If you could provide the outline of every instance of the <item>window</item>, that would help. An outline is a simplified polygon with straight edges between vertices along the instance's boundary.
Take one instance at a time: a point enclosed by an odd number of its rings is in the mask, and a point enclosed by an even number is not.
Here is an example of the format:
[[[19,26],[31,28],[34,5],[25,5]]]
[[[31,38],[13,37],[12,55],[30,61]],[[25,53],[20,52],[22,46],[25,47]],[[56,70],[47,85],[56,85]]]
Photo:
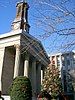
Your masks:
[[[62,56],[62,60],[64,61],[64,56]]]
[[[73,53],[73,64],[75,64],[75,53]]]
[[[62,61],[62,65],[65,66],[65,61]]]
[[[64,88],[65,93],[67,90],[67,84],[66,79],[66,75],[67,74],[63,73],[63,76]]]
[[[70,60],[67,60],[67,65],[70,65]]]
[[[60,58],[61,57],[57,56],[57,66],[60,66]]]
[[[75,64],[75,58],[73,61],[73,64]]]
[[[52,56],[52,64],[56,65],[55,64],[55,56]]]
[[[61,61],[57,60],[57,66],[60,66],[60,62]]]

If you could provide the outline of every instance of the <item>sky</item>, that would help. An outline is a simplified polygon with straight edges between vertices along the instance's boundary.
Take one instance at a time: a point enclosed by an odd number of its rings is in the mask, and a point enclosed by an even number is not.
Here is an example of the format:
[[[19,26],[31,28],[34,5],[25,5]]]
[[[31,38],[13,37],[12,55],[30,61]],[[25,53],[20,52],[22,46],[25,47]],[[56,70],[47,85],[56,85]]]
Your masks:
[[[30,33],[28,33],[39,39],[42,43],[44,47],[48,54],[54,53],[55,52],[59,52],[67,50],[67,51],[72,50],[74,50],[75,48],[75,33],[74,35],[75,28],[74,30],[75,26],[75,1],[73,0],[39,0],[41,1],[37,0],[29,0],[27,1],[29,5],[29,13],[28,15],[30,27]],[[11,31],[11,25],[16,15],[16,3],[22,0],[0,0],[0,24],[1,22],[0,29],[0,34],[3,34]],[[68,29],[66,28],[70,29],[68,28],[73,28],[72,30],[66,31],[58,31],[61,30]],[[61,34],[66,34],[69,33],[74,33],[70,35],[63,35]],[[68,46],[66,45],[69,44]]]

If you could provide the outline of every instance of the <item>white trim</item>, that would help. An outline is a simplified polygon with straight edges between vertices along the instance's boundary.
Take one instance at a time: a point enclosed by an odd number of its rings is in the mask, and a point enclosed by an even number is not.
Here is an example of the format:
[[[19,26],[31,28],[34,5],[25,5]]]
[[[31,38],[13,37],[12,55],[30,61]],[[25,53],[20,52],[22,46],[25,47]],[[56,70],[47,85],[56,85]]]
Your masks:
[[[16,35],[22,33],[22,30],[11,30],[13,31],[0,35],[0,39],[13,36],[14,35]]]

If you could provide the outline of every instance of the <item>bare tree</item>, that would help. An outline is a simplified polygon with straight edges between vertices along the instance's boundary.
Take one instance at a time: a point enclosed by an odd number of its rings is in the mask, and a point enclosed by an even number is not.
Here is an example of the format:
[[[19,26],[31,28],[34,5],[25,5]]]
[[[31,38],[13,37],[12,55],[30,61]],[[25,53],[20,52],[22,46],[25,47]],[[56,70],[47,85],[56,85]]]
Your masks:
[[[36,2],[35,0],[34,9],[34,13],[32,15],[36,25],[40,32],[39,33],[37,36],[39,39],[44,41],[45,39],[45,41],[48,40],[48,45],[49,43],[47,50],[49,51],[52,47],[52,51],[54,47],[54,49],[59,48],[56,50],[60,50],[64,49],[68,50],[72,49],[71,50],[75,48],[75,37],[74,39],[75,33],[75,11],[74,4],[75,2],[72,0],[37,0]],[[50,43],[49,41],[50,39]]]

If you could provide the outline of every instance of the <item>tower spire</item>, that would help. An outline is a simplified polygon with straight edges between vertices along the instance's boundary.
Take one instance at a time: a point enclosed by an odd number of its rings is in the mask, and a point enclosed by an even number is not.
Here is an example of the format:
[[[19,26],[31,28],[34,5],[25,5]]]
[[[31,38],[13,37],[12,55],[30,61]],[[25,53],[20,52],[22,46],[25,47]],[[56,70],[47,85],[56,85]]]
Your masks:
[[[28,11],[29,5],[28,5],[26,0],[22,0],[22,2],[17,3],[16,8],[17,8],[16,17],[12,24],[12,29],[14,30],[19,29],[26,30],[24,31],[29,32],[29,27],[30,27],[28,23]]]

